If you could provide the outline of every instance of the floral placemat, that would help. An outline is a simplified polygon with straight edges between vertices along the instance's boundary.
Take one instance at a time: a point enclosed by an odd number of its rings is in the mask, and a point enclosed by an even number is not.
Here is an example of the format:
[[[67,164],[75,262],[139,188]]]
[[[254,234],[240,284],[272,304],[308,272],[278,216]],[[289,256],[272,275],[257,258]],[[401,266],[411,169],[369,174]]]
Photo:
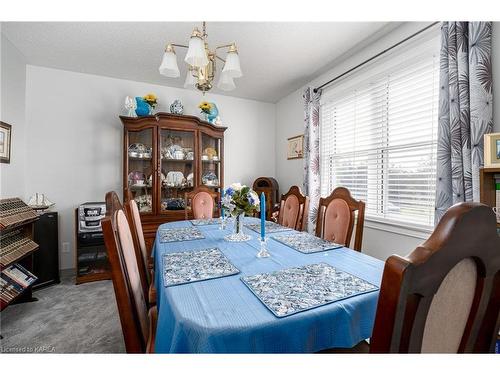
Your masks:
[[[194,240],[201,239],[205,238],[198,228],[188,227],[180,228],[162,229],[159,231],[160,239],[161,243],[173,242]]]
[[[378,290],[378,287],[362,279],[343,271],[337,269],[327,263],[317,263],[278,271],[270,273],[264,273],[240,278],[263,304],[277,317],[283,317],[358,295]]]
[[[221,219],[219,218],[211,218],[207,219],[198,219],[190,220],[191,224],[195,226],[215,225],[217,225],[221,223]]]
[[[285,227],[273,222],[267,221],[266,220],[265,225],[266,233],[274,233],[278,232],[291,230],[291,228]],[[246,224],[245,226],[254,231],[258,233],[260,233],[261,226],[259,222],[258,224]]]
[[[313,235],[305,232],[296,233],[285,235],[274,236],[270,237],[277,241],[302,253],[307,253],[305,254],[320,252],[334,249],[343,247],[343,245],[327,241]]]
[[[164,286],[166,287],[200,281],[234,275],[240,272],[226,257],[218,248],[209,248],[200,250],[172,253],[163,255],[163,276]]]

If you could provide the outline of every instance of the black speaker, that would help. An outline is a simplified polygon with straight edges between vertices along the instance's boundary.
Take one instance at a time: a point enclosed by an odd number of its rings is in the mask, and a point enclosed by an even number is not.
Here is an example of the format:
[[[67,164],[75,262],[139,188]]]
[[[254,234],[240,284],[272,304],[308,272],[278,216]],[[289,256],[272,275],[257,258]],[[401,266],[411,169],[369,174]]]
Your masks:
[[[36,289],[60,282],[59,271],[59,250],[58,227],[58,212],[47,212],[40,215],[38,220],[34,223],[34,241],[39,245],[39,249],[34,252],[33,267],[33,272],[38,278],[32,289]]]

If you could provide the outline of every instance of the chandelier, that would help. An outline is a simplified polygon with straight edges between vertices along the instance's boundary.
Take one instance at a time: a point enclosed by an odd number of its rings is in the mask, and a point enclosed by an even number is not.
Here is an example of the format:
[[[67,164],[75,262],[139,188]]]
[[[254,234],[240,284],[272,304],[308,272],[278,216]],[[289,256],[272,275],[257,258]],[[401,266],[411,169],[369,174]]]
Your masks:
[[[171,43],[167,44],[159,70],[160,74],[172,78],[176,78],[180,76],[179,66],[178,68],[176,53],[174,47],[184,48],[188,49],[187,53],[184,60],[188,66],[188,70],[184,84],[184,88],[191,88],[195,87],[204,93],[213,88],[213,83],[216,73],[216,60],[218,59],[224,63],[217,85],[218,88],[225,91],[229,91],[235,88],[234,78],[238,78],[242,76],[237,48],[235,43],[219,46],[212,50],[210,50],[207,40],[206,23],[202,22],[202,33],[196,27],[191,34],[188,46],[179,44]],[[227,50],[225,60],[217,54],[218,50]]]

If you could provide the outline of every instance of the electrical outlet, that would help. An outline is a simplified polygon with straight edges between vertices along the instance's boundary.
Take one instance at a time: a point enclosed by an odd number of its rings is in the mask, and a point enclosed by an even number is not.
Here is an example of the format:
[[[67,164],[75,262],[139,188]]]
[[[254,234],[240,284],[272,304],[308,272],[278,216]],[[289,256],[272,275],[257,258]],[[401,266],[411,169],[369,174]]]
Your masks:
[[[62,252],[65,253],[69,253],[70,251],[70,244],[67,242],[63,242],[62,245]]]

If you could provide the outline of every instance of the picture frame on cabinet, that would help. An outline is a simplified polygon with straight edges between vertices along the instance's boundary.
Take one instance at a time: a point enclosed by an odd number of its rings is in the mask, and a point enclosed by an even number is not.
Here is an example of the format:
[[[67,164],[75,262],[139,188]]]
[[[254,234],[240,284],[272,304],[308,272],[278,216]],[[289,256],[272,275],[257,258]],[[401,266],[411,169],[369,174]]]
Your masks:
[[[500,167],[500,133],[491,133],[484,135],[484,168]]]
[[[0,163],[5,163],[10,164],[11,146],[11,138],[12,126],[4,122],[0,121]]]
[[[287,160],[298,159],[303,158],[304,152],[304,135],[300,135],[289,138],[288,137],[287,152]]]

